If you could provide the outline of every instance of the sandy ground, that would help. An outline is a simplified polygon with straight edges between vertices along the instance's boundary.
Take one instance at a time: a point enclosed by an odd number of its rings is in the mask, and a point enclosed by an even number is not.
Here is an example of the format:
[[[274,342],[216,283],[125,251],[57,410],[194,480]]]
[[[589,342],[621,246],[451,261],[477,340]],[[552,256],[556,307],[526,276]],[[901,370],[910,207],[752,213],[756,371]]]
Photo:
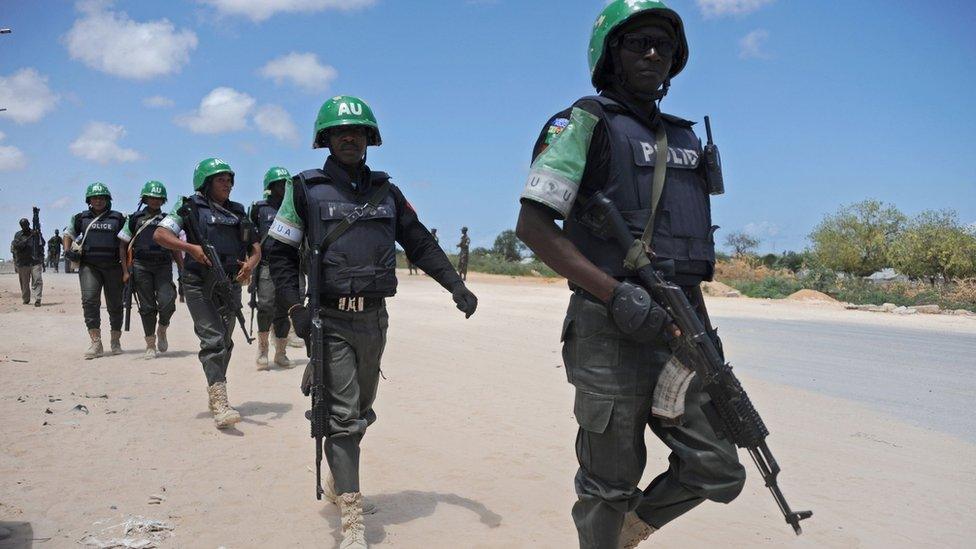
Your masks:
[[[175,528],[160,547],[331,547],[339,540],[336,508],[313,499],[313,446],[303,414],[308,401],[297,391],[302,368],[256,372],[253,353],[240,336],[229,374],[229,396],[245,418],[236,430],[217,432],[207,412],[204,376],[195,356],[196,343],[185,307],[180,305],[171,331],[171,351],[156,361],[142,361],[138,321],[123,339],[125,354],[91,361],[81,359],[86,342],[75,275],[45,275],[45,307],[20,306],[15,276],[0,276],[0,516],[0,524],[36,538],[33,547],[78,547],[81,539],[136,514],[170,522]],[[562,284],[473,275],[469,284],[482,300],[478,314],[467,322],[454,308],[449,295],[426,277],[401,275],[401,293],[390,303],[391,323],[377,408],[379,420],[364,441],[364,490],[380,511],[367,518],[367,539],[375,545],[406,547],[574,547],[576,538],[572,522],[575,423],[572,413],[572,392],[561,367],[558,333],[568,294]],[[803,536],[794,538],[750,464],[746,490],[729,506],[707,503],[654,535],[648,547],[971,547],[976,536],[976,445],[937,431],[914,427],[861,404],[758,379],[741,366],[739,373],[773,433],[768,441],[784,470],[780,483],[794,509],[814,509]],[[842,310],[839,306],[708,298],[716,316],[842,322],[976,334],[976,320],[953,317],[900,317]],[[664,469],[666,454],[656,439],[649,439],[648,480]],[[70,411],[81,403],[90,413]]]

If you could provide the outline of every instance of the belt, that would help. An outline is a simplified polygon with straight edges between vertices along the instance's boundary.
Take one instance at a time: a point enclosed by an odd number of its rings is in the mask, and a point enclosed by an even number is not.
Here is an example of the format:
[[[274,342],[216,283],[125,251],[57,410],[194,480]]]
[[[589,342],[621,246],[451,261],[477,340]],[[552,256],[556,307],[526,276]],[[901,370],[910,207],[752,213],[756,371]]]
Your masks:
[[[375,310],[383,306],[385,298],[381,297],[349,296],[336,297],[335,296],[323,298],[321,305],[325,308],[345,312],[362,312]]]

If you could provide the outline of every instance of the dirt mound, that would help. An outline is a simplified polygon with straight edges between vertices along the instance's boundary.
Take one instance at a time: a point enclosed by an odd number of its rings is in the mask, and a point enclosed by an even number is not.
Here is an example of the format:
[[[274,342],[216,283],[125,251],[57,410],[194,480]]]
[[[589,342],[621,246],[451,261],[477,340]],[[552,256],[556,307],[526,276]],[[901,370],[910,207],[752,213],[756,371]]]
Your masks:
[[[797,301],[817,301],[835,303],[839,301],[824,293],[815,290],[807,289],[802,289],[788,296],[787,299]]]
[[[719,281],[702,282],[702,288],[705,295],[721,297],[740,297],[741,293],[737,290]]]

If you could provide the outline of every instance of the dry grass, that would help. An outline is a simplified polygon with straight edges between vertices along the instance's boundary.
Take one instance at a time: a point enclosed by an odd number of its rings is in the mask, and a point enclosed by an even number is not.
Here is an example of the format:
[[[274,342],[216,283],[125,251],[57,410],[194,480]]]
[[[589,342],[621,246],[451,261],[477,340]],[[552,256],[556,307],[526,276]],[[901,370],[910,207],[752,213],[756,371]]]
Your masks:
[[[771,277],[795,279],[795,275],[787,269],[780,270],[772,269],[760,263],[755,258],[734,258],[728,261],[721,261],[716,263],[715,268],[715,279],[723,281],[735,281],[758,282]]]

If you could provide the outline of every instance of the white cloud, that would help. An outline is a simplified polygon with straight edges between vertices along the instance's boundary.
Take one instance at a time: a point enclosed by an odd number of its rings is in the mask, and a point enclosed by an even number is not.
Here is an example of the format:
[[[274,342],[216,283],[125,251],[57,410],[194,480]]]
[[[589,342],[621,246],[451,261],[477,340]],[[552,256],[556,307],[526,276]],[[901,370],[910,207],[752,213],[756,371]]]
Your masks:
[[[331,83],[338,75],[336,69],[331,66],[321,64],[315,53],[303,53],[293,52],[284,56],[271,60],[260,69],[259,73],[263,76],[272,79],[278,86],[287,81],[295,85],[304,91],[310,93],[318,93],[326,91]]]
[[[254,116],[254,121],[259,130],[263,133],[271,135],[282,141],[296,142],[298,139],[298,132],[297,127],[289,113],[279,106],[271,104],[267,104],[258,108]]]
[[[91,122],[85,128],[81,135],[69,145],[69,150],[76,156],[102,164],[107,164],[113,162],[131,162],[143,158],[141,154],[134,150],[120,147],[117,142],[126,135],[126,131],[122,126],[101,122]]]
[[[76,20],[63,39],[71,58],[79,60],[89,67],[118,77],[143,80],[177,72],[188,62],[190,52],[196,48],[198,41],[196,34],[188,29],[179,30],[167,19],[144,22],[133,21],[125,12],[108,11],[113,2],[101,0],[90,0],[76,4],[83,17]]]
[[[68,196],[63,196],[49,203],[49,208],[54,209],[62,209],[70,205],[73,201],[72,197]]]
[[[745,15],[755,11],[771,3],[776,0],[696,0],[697,5],[705,17],[719,17],[727,15]]]
[[[745,59],[764,59],[769,57],[764,48],[766,42],[769,36],[769,32],[762,29],[758,29],[749,33],[742,38],[739,43],[739,57]]]
[[[217,87],[201,100],[200,105],[196,111],[176,117],[175,122],[195,133],[213,134],[244,130],[247,126],[247,118],[255,105],[255,99],[248,95],[227,87]]]
[[[27,162],[26,157],[21,150],[13,146],[4,146],[0,145],[0,172],[7,171],[21,170],[26,167]],[[3,132],[0,132],[0,141],[4,140],[6,136]]]
[[[315,12],[330,9],[346,11],[369,6],[374,4],[376,0],[197,0],[203,3],[213,6],[220,13],[224,15],[243,16],[248,18],[255,22],[261,22],[271,17],[277,13]]]
[[[24,68],[8,76],[0,76],[0,106],[8,110],[0,112],[0,117],[8,118],[19,124],[37,122],[53,109],[59,100],[58,95],[52,92],[47,85],[47,77],[42,75],[32,68]]]
[[[173,100],[166,97],[159,95],[144,98],[142,102],[144,106],[151,108],[167,108],[171,107],[175,104]]]
[[[781,230],[779,226],[773,223],[766,221],[760,222],[750,222],[744,227],[743,232],[752,236],[763,238],[770,238],[775,237],[780,234]]]

